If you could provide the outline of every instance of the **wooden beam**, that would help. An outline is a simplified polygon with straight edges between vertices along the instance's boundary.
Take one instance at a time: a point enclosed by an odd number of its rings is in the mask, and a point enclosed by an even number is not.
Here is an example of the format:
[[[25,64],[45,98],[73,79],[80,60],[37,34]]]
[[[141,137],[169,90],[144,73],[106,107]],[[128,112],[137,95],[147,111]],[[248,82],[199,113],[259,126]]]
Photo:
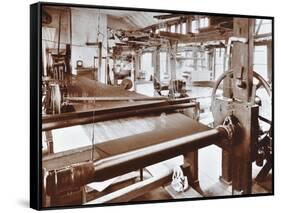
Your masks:
[[[270,37],[272,36],[272,35],[271,31],[270,33],[266,33],[260,34],[254,36],[254,39],[258,39]]]
[[[180,23],[180,34],[183,34],[183,23],[181,18],[179,25]]]
[[[136,79],[134,79],[136,82],[139,77],[140,70],[141,60],[140,62],[141,58],[141,53],[140,51],[136,51],[135,55],[134,56],[134,63],[135,61],[134,66],[135,75],[134,78]],[[134,82],[134,86],[136,87],[136,85]],[[135,87],[134,90],[136,89]]]
[[[223,23],[233,23],[233,17],[219,16],[211,16],[210,19],[210,25],[215,26],[219,25]]]
[[[160,82],[160,49],[158,46],[154,52],[153,51],[153,55],[154,61],[153,59],[154,64],[153,62],[154,70],[154,75]]]
[[[138,182],[127,187],[121,189],[89,202],[85,203],[86,205],[91,204],[111,203],[126,202],[127,202],[136,198],[154,189],[162,186],[170,181],[172,177],[172,173],[170,172],[171,173],[150,178],[146,180]]]
[[[272,44],[272,40],[270,39],[271,40],[265,39],[263,40],[259,40],[254,42],[254,46],[265,46],[270,45],[271,42]]]
[[[245,38],[247,42],[235,42],[232,48],[233,81],[233,95],[235,100],[233,108],[233,115],[236,117],[243,128],[243,133],[239,139],[239,143],[233,147],[231,159],[232,159],[231,167],[232,171],[232,186],[234,191],[244,194],[251,194],[252,190],[252,162],[254,150],[254,145],[258,139],[257,129],[258,121],[258,106],[248,104],[252,99],[254,94],[252,94],[253,76],[253,47],[254,41],[253,37],[254,33],[254,19],[246,18],[234,18],[234,36]]]
[[[172,180],[172,175],[173,175],[172,171],[171,171],[161,174],[162,175],[152,177],[143,181],[138,182],[129,186],[116,191],[86,203],[85,204],[85,205],[92,204],[111,203],[126,202],[130,201],[147,193],[159,187],[166,185]],[[185,164],[183,170],[188,170],[190,166],[189,164]],[[187,190],[189,191],[190,190],[194,192],[195,195],[195,190],[191,188]],[[198,197],[201,197],[201,195],[197,193]]]
[[[174,80],[177,78],[176,67],[176,58],[175,54],[172,53],[172,49],[174,48],[174,45],[170,45],[172,46],[170,47],[168,52],[170,63],[170,69],[171,75],[171,79]]]
[[[251,97],[252,88],[253,80],[253,47],[254,41],[253,37],[254,31],[253,27],[254,25],[254,20],[246,18],[234,18],[234,36],[239,38],[241,37],[247,39],[247,43],[237,42],[233,43],[232,53],[233,51],[232,58],[232,63],[234,74],[234,83],[233,94],[235,99],[243,101],[248,102]]]
[[[101,42],[86,42],[86,45],[89,46],[94,46],[98,47],[100,43]]]
[[[187,15],[184,14],[168,14],[164,15],[157,15],[153,16],[153,18],[165,20],[163,19],[169,19],[177,17],[183,17]]]
[[[189,16],[186,21],[186,34],[188,34],[192,33],[192,21]]]
[[[218,40],[225,40],[233,35],[232,31],[225,31],[224,33],[220,32],[208,32],[200,33],[194,34],[196,33],[190,33],[187,35],[182,34],[178,33],[165,32],[161,31],[162,32],[159,32],[160,37],[164,37],[171,40],[177,41],[180,43],[189,43],[204,42]]]
[[[175,19],[171,19],[167,21],[163,21],[163,22],[151,25],[138,30],[139,31],[148,31],[154,29],[159,29],[161,26],[168,25],[170,26],[179,22],[180,18],[173,18]]]

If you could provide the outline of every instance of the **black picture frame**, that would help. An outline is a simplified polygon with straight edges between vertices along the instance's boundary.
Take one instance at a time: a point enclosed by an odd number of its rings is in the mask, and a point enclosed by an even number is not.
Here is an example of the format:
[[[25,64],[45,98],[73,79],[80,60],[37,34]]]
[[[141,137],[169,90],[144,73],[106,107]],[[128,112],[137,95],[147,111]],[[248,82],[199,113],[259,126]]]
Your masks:
[[[42,66],[43,66],[41,57],[42,45],[41,38],[42,40],[42,30],[41,32],[42,24],[41,20],[42,18],[42,7],[46,6],[67,7],[90,8],[100,9],[121,10],[147,12],[157,12],[192,15],[206,15],[232,17],[266,19],[270,19],[272,22],[272,128],[273,142],[272,147],[274,151],[274,22],[274,17],[270,16],[248,15],[216,13],[197,12],[185,11],[179,11],[160,9],[134,8],[128,7],[117,7],[98,5],[92,5],[46,2],[39,2],[34,4],[30,5],[30,207],[37,210],[60,209],[72,208],[93,207],[103,206],[126,205],[150,203],[187,201],[232,198],[234,196],[219,196],[199,198],[191,198],[178,200],[144,201],[137,201],[125,203],[96,204],[86,205],[82,205],[47,207],[43,207],[42,202],[42,156],[42,105],[41,101],[42,95],[42,87],[41,89],[42,81],[41,77],[42,75]],[[272,192],[270,193],[243,195],[238,195],[234,198],[261,196],[270,196],[274,195],[274,153],[273,151],[272,174]]]

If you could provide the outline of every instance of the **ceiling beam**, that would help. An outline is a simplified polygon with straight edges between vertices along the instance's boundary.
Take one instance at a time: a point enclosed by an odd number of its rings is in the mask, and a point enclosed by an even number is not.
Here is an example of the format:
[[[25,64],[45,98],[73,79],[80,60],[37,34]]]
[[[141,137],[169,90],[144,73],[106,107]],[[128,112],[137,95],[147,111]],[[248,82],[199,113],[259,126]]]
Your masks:
[[[190,33],[186,35],[177,33],[165,32],[160,31],[159,33],[160,37],[164,37],[171,40],[176,40],[180,43],[187,43],[200,42],[204,42],[218,40],[224,40],[232,36],[233,34],[233,32],[231,31],[227,31],[223,33],[214,31],[215,32],[200,33],[196,34],[194,33]]]

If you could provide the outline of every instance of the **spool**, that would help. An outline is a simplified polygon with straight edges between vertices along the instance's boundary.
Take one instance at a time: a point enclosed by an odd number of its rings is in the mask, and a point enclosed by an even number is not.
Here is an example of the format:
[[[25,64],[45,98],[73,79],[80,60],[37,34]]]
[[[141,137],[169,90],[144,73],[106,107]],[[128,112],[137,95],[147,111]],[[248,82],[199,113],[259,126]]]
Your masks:
[[[121,87],[125,89],[126,90],[128,90],[132,88],[133,84],[131,80],[126,78],[127,79],[123,79],[121,83]]]

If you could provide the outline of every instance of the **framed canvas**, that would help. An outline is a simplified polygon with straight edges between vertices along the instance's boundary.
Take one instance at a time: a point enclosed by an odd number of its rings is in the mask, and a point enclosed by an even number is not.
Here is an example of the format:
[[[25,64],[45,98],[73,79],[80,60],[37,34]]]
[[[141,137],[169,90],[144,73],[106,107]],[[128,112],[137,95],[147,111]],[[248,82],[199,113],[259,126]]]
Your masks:
[[[31,207],[38,210],[45,209],[133,204],[198,200],[241,197],[274,195],[274,168],[273,164],[274,146],[274,113],[273,109],[274,67],[274,17],[253,15],[228,14],[136,8],[113,7],[107,6],[52,3],[39,2],[30,6],[30,192]]]

